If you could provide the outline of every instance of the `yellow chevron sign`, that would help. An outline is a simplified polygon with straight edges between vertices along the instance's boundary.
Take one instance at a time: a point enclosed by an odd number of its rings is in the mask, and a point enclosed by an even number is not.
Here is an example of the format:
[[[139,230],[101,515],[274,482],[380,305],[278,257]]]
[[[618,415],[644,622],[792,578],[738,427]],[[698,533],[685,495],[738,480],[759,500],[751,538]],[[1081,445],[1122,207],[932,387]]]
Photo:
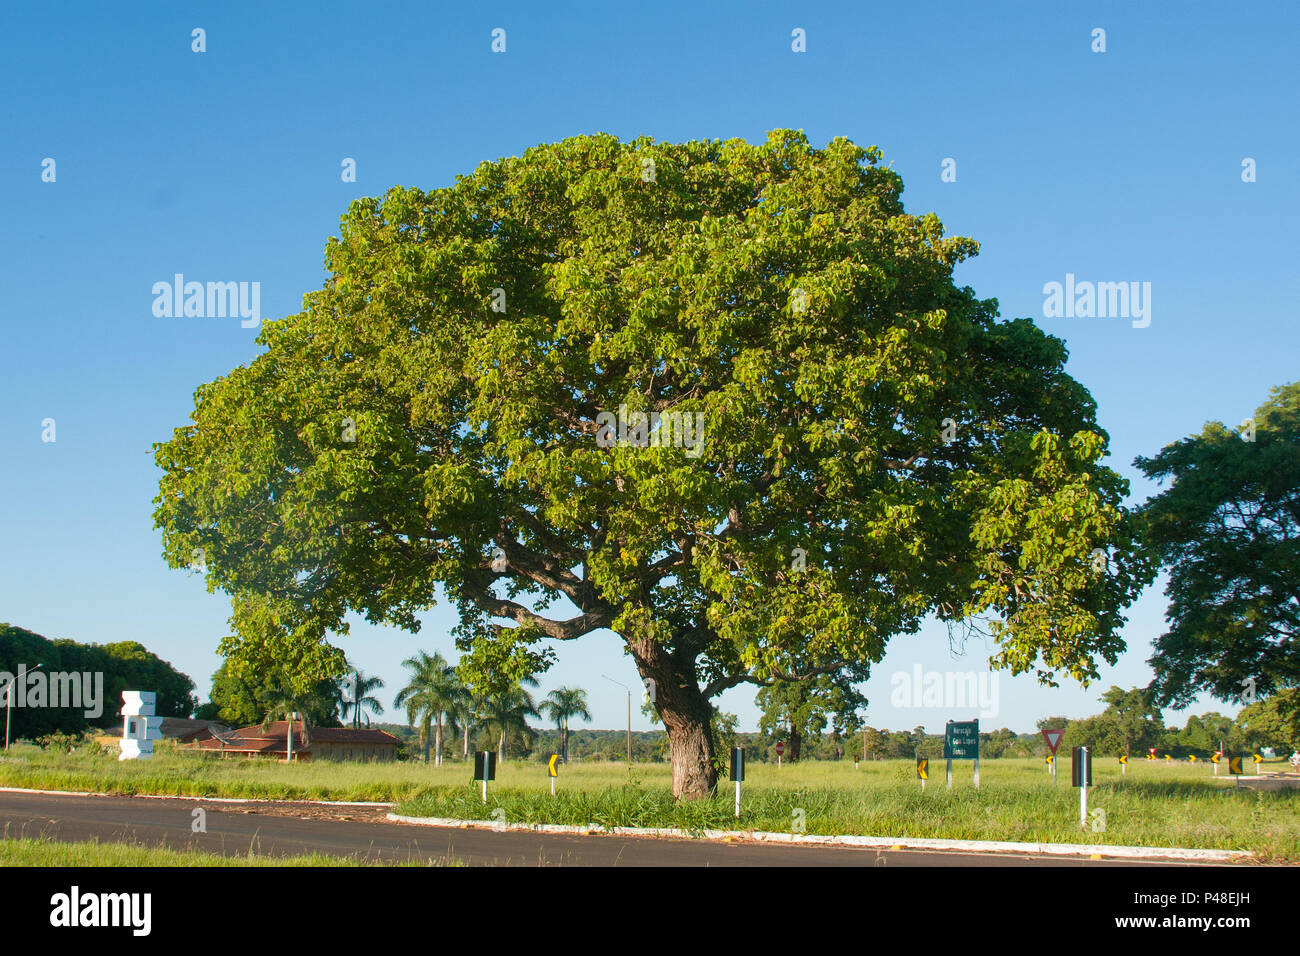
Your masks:
[[[1253,754],[1252,758],[1255,764],[1258,765],[1262,763],[1264,758],[1259,754]]]
[[[1196,755],[1193,754],[1189,756],[1189,758],[1190,762],[1194,763],[1198,760],[1197,759]]]
[[[1119,761],[1122,765],[1127,764],[1128,760],[1129,759],[1127,755],[1122,755],[1119,757]]]
[[[1222,755],[1222,752],[1216,752],[1211,756],[1211,761],[1216,764],[1220,763]]]
[[[1170,761],[1172,759],[1170,755],[1166,754],[1163,759],[1166,761]]]
[[[928,780],[928,758],[917,758],[916,763],[916,773],[918,778],[924,780]]]
[[[1242,774],[1242,758],[1239,756],[1231,756],[1229,759],[1229,770],[1231,774],[1238,775]]]
[[[551,754],[548,764],[549,777],[558,777],[557,762],[560,756],[557,754]]]
[[[1050,765],[1050,764],[1054,763],[1054,755],[1050,754],[1045,758],[1045,762]]]

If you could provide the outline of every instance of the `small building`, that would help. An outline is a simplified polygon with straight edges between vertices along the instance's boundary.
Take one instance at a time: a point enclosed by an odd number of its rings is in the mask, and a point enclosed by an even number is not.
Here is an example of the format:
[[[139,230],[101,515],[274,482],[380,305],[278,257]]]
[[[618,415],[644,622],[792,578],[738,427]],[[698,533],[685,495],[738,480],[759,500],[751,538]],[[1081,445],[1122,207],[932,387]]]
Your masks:
[[[182,744],[194,742],[198,738],[209,736],[214,732],[224,733],[229,731],[229,727],[217,721],[170,717],[164,717],[160,728],[163,739],[173,739]]]
[[[368,760],[389,761],[396,760],[401,743],[399,738],[382,730],[343,728],[314,728],[310,730],[311,740],[311,751],[313,759],[341,760]]]
[[[299,719],[292,725],[292,760],[309,761],[314,759],[337,760],[388,761],[396,760],[401,741],[384,731],[367,729],[309,727]],[[273,721],[264,727],[255,725],[227,732],[201,731],[193,738],[190,748],[223,756],[263,757],[286,759],[289,746],[289,721]]]
[[[162,740],[172,740],[181,745],[192,744],[199,740],[211,737],[213,733],[225,733],[229,731],[229,727],[217,721],[170,717],[163,717],[160,730]],[[94,741],[102,750],[119,753],[121,737],[120,735],[96,735]]]

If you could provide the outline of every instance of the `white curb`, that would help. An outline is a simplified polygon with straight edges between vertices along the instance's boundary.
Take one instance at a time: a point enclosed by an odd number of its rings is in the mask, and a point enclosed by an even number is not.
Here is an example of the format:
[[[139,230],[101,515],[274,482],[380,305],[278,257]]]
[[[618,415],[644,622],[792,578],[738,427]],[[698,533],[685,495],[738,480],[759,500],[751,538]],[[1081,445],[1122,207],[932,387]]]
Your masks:
[[[116,796],[149,799],[195,800],[213,803],[270,803],[283,804],[287,803],[329,806],[383,807],[395,806],[393,802],[364,802],[332,801],[286,798],[229,798],[176,794],[132,794],[83,791],[67,791],[6,787],[0,787],[0,792],[77,796]]]
[[[771,843],[873,847],[889,849],[915,849],[1092,857],[1097,856],[1133,859],[1165,859],[1226,862],[1250,859],[1250,851],[1090,844],[1036,843],[947,839],[840,835],[800,835],[785,833],[716,830],[690,831],[672,828],[636,828],[614,827],[607,830],[598,825],[504,824],[480,820],[404,816],[389,812],[386,816],[391,821],[419,825],[464,828],[483,828],[566,834],[648,836],[717,840],[740,839]]]

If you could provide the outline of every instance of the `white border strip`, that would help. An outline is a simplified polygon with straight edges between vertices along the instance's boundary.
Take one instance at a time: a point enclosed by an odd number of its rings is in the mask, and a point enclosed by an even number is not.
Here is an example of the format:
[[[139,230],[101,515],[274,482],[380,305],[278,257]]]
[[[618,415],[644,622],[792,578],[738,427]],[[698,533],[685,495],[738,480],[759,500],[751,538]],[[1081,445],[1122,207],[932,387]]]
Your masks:
[[[598,825],[502,824],[487,821],[429,817],[408,817],[389,812],[386,817],[391,821],[419,825],[462,828],[484,828],[568,834],[646,836],[717,840],[749,840],[772,843],[874,847],[889,849],[917,849],[974,852],[1142,859],[1166,859],[1229,862],[1252,858],[1250,851],[1092,844],[1036,843],[925,838],[860,836],[848,835],[802,835],[756,831],[705,830],[696,832],[672,828],[634,828],[616,827],[606,830]]]

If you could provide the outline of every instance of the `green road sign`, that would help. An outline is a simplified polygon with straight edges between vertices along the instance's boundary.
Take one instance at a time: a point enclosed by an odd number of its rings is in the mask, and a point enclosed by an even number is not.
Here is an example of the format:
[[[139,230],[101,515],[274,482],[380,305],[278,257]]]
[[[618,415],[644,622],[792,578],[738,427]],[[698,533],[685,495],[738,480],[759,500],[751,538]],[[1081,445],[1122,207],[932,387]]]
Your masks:
[[[946,728],[944,751],[944,759],[972,759],[977,760],[979,756],[979,720],[960,722],[948,721]]]

